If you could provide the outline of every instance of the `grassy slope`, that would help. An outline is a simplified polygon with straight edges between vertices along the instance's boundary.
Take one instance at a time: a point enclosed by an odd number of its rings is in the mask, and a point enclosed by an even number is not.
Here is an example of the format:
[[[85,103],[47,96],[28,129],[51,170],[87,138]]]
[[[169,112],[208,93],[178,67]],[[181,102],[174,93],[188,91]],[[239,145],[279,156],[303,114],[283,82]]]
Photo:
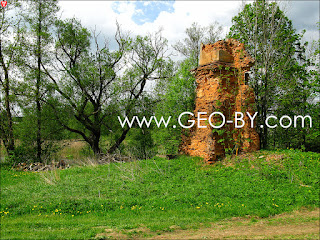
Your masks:
[[[178,226],[183,229],[195,227],[222,219],[247,215],[265,217],[306,207],[311,209],[319,206],[319,182],[320,154],[286,150],[277,152],[259,152],[243,157],[228,159],[213,166],[204,166],[199,158],[181,157],[174,160],[157,159],[121,164],[113,164],[101,166],[75,167],[69,169],[43,173],[18,172],[2,169],[1,174],[1,205],[0,209],[1,223],[1,238],[36,239],[76,239],[93,237],[107,228],[122,230],[136,228],[143,226],[153,231],[171,231],[170,226]]]

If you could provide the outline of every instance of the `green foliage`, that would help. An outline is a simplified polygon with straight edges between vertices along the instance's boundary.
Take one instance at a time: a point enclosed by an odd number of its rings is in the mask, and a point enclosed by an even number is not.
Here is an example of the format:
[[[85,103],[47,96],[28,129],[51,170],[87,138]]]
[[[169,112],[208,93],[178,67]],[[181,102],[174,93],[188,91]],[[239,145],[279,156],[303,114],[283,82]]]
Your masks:
[[[137,114],[145,115],[150,114],[152,110],[143,106],[152,105],[152,101],[149,97],[145,88],[149,81],[154,79],[161,80],[166,72],[166,54],[167,40],[162,37],[161,31],[145,36],[137,36],[133,39],[122,32],[118,23],[115,39],[118,44],[118,50],[111,51],[106,42],[104,45],[98,44],[98,36],[93,32],[92,37],[88,30],[82,27],[80,21],[73,20],[57,21],[57,34],[56,55],[61,71],[67,74],[58,78],[52,77],[53,74],[46,70],[46,74],[51,78],[53,87],[58,93],[58,99],[65,104],[69,114],[76,123],[58,116],[58,121],[68,130],[80,135],[90,146],[96,155],[104,151],[113,152],[119,147],[129,132],[129,127],[121,128],[117,116],[131,117]],[[108,149],[101,150],[100,141],[102,133],[106,136],[111,135],[110,139],[112,143]],[[95,51],[90,46],[91,40],[95,41]],[[53,104],[51,105],[58,112],[63,112]],[[121,71],[125,65],[125,70]]]
[[[18,145],[17,145],[13,151],[11,151],[11,154],[7,156],[5,162],[12,167],[14,167],[18,165],[16,164],[23,163],[28,163],[37,162],[37,149],[34,143],[28,144],[26,142],[22,142]],[[49,163],[53,160],[57,159],[58,158],[57,154],[61,149],[61,148],[56,142],[52,141],[48,141],[44,143],[43,142],[42,154],[42,158],[44,163]]]
[[[155,129],[154,134],[154,139],[158,146],[163,148],[165,154],[176,154],[181,141],[181,134],[189,134],[185,129],[183,133],[181,126],[178,123],[178,118],[181,113],[186,112],[193,112],[194,107],[195,89],[195,78],[190,72],[192,65],[192,59],[187,59],[181,63],[176,72],[175,75],[168,79],[167,85],[164,94],[159,96],[159,103],[155,111],[158,120],[163,116],[166,122],[170,116],[171,117],[170,124],[166,129],[163,125],[160,129]],[[186,123],[190,115],[185,115],[182,119],[182,123]],[[173,125],[177,126],[174,129]],[[158,87],[162,87],[161,85]]]
[[[42,0],[36,0],[29,4],[23,5],[25,8],[23,12],[18,15],[23,16],[23,20],[22,24],[25,29],[25,36],[19,40],[19,44],[21,48],[21,56],[19,60],[19,69],[24,82],[18,87],[19,95],[24,96],[19,99],[19,104],[23,114],[25,114],[28,119],[32,114],[33,122],[33,128],[23,128],[29,132],[33,129],[32,135],[23,134],[25,138],[22,141],[28,140],[30,146],[35,146],[36,150],[36,157],[38,162],[46,161],[47,146],[45,143],[45,131],[50,131],[45,124],[46,118],[50,118],[52,116],[47,116],[43,106],[47,98],[53,92],[47,89],[48,83],[48,78],[42,71],[43,65],[46,65],[53,60],[49,50],[52,45],[53,40],[52,33],[52,28],[56,19],[56,15],[59,10],[57,3],[57,1],[53,0],[46,1]],[[27,125],[29,124],[24,121],[20,122],[20,126]]]
[[[85,155],[113,152],[119,148],[123,154],[133,155],[138,158],[147,158],[161,151],[167,154],[177,154],[182,135],[189,135],[189,130],[182,130],[177,121],[179,114],[186,111],[193,112],[196,82],[189,70],[197,66],[201,43],[212,43],[221,38],[222,27],[216,22],[206,27],[201,27],[196,22],[186,29],[186,38],[172,47],[187,58],[177,65],[167,57],[168,43],[162,35],[161,30],[144,36],[130,37],[128,33],[123,32],[118,22],[114,40],[117,44],[117,49],[111,50],[107,42],[102,43],[98,33],[86,29],[77,18],[57,20],[58,2],[54,0],[35,0],[23,5],[20,1],[14,1],[5,8],[0,8],[1,56],[1,80],[0,136],[13,164],[22,161],[46,161],[54,157],[57,147],[56,140],[82,137],[92,149],[87,151]],[[246,5],[238,15],[234,17],[229,36],[236,38],[245,43],[248,51],[257,60],[250,83],[255,91],[260,124],[269,114],[294,116],[309,114],[313,119],[313,128],[300,128],[260,130],[263,146],[276,147],[292,147],[307,150],[319,151],[320,142],[319,115],[319,42],[314,42],[311,55],[307,56],[306,49],[307,45],[301,43],[302,34],[297,34],[290,21],[275,2],[257,1]],[[166,128],[141,128],[135,124],[132,128],[119,126],[118,116],[131,118],[135,116],[148,118],[154,115],[159,119],[162,115],[166,121],[171,116],[170,125]],[[234,133],[225,128],[216,132],[222,145]],[[225,91],[230,83],[227,76],[220,83],[219,92]],[[224,107],[230,109],[233,105],[218,101],[214,104],[217,109]],[[12,112],[17,109],[22,111],[18,119]],[[190,117],[186,115],[181,122],[186,123]],[[101,144],[101,138],[108,139],[107,143]],[[225,97],[237,94],[232,92]]]
[[[1,141],[0,146],[2,142],[9,156],[15,147],[14,123],[13,121],[14,117],[13,108],[16,105],[17,99],[16,95],[13,89],[18,86],[18,78],[19,70],[17,70],[22,52],[21,49],[20,41],[23,36],[24,32],[20,25],[22,20],[21,15],[15,16],[15,13],[21,13],[21,5],[19,1],[14,1],[6,7],[1,7],[0,12],[0,78],[0,137]]]
[[[27,162],[35,162],[39,161],[37,158],[37,146],[36,144],[37,136],[35,128],[35,123],[37,120],[37,113],[34,106],[30,105],[28,106],[24,106],[23,111],[23,117],[18,120],[14,128],[16,136],[19,140],[15,150],[12,151],[12,155],[9,159],[13,165],[18,163]],[[48,104],[42,104],[42,138],[41,142],[42,148],[42,156],[41,158],[43,162],[48,162],[56,157],[56,153],[60,150],[58,140],[68,137],[63,127],[57,122],[55,118],[55,114],[52,109]]]
[[[270,115],[274,115],[279,118],[285,114],[293,118],[294,115],[311,115],[316,119],[318,118],[313,109],[318,100],[314,101],[314,91],[312,88],[316,82],[314,77],[312,77],[312,64],[306,56],[306,47],[307,43],[303,44],[301,41],[304,31],[300,34],[293,28],[292,23],[280,8],[276,2],[269,2],[264,0],[255,2],[245,5],[241,12],[232,19],[233,25],[230,29],[228,37],[234,38],[244,43],[249,54],[254,57],[255,62],[249,83],[253,88],[255,93],[256,106],[258,114],[257,131],[259,132],[262,148],[273,147],[292,147],[299,148],[307,145],[306,136],[308,132],[314,132],[309,128],[302,129],[300,128],[281,129],[280,127],[276,129],[260,128],[259,126],[265,124],[266,118]]]
[[[154,141],[152,137],[152,133],[154,129],[154,121],[148,128],[145,124],[141,127],[136,124],[130,131],[126,139],[126,144],[123,144],[120,152],[125,155],[131,156],[138,159],[145,159],[152,158],[156,153]],[[138,111],[139,113],[135,115],[142,121],[144,117],[148,122],[151,118],[155,105],[154,100],[151,96],[145,95],[139,103],[138,106]]]
[[[74,18],[70,19],[68,19],[64,21],[63,20],[59,20],[55,21],[55,25],[57,33],[60,37],[59,36],[59,41],[56,42],[56,48],[58,49],[62,49],[67,52],[70,56],[76,56],[80,55],[83,51],[87,51],[90,47],[90,39],[91,35],[89,31],[85,28],[83,28],[83,27],[79,21]]]
[[[151,131],[150,129],[144,128],[135,128],[130,131],[130,133],[127,138],[127,142],[128,142],[125,147],[126,150],[123,152],[127,155],[132,156],[138,159],[146,159],[154,156],[155,154],[154,149],[153,151],[154,146],[154,142],[152,138]]]

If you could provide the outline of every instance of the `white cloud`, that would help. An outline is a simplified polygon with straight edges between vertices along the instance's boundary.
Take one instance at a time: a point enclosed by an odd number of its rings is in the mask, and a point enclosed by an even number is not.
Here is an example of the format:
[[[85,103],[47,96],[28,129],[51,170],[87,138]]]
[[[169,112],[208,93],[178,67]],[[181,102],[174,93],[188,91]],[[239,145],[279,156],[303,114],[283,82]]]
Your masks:
[[[231,26],[231,22],[232,16],[236,14],[241,2],[237,1],[232,2],[228,1],[176,1],[174,5],[175,11],[172,13],[162,12],[154,23],[146,23],[145,25],[151,29],[155,26],[164,26],[164,32],[169,41],[173,43],[176,41],[185,37],[184,32],[186,28],[190,26],[193,22],[197,22],[204,27],[212,22],[217,21],[224,26],[228,28]]]
[[[131,18],[135,12],[136,14],[133,2],[120,2],[117,6],[117,11],[120,13],[115,13],[112,9],[113,2],[107,1],[93,1],[88,3],[87,1],[60,1],[60,4],[63,18],[69,18],[74,16],[81,20],[84,26],[92,28],[95,26],[107,34],[110,34],[110,30],[115,30],[115,21],[118,20],[125,29],[133,31],[136,34],[142,34],[147,32],[151,32],[163,26],[167,37],[169,40],[178,38],[176,36],[183,36],[185,28],[191,25],[192,22],[197,22],[202,25],[205,25],[216,20],[225,26],[225,24],[230,25],[232,16],[237,13],[238,7],[241,2],[237,1],[232,2],[228,1],[176,1],[173,6],[175,10],[171,13],[165,11],[161,12],[156,20],[152,23],[147,22],[142,25],[137,25]]]
[[[184,32],[186,28],[190,26],[193,22],[197,22],[203,26],[207,25],[212,22],[217,21],[224,26],[224,33],[227,33],[231,25],[232,17],[236,15],[240,9],[242,1],[175,1],[173,5],[174,12],[162,11],[153,22],[149,22],[145,19],[146,23],[139,25],[132,20],[132,16],[140,10],[135,8],[135,1],[121,1],[116,3],[111,1],[60,1],[61,10],[63,10],[62,18],[75,16],[82,21],[83,25],[92,29],[96,26],[104,34],[112,38],[114,35],[116,28],[115,24],[116,20],[121,24],[124,30],[129,30],[134,34],[145,34],[148,32],[153,32],[161,27],[164,29],[163,34],[168,40],[170,45],[185,37]],[[293,22],[297,25],[304,22],[303,16],[300,10],[299,18],[295,18]],[[306,35],[312,37],[316,37],[314,33],[315,29],[310,29]],[[295,2],[292,2],[290,11],[294,12],[297,11],[295,7]],[[117,4],[115,12],[113,4]],[[304,15],[308,16],[307,11]],[[145,5],[150,2],[144,2]],[[293,15],[288,15],[294,17]]]

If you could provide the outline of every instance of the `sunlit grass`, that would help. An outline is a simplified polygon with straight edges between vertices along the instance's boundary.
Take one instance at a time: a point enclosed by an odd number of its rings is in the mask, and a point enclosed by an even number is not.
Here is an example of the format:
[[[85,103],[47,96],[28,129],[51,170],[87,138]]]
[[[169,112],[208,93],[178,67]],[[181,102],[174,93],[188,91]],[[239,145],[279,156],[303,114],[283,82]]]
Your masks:
[[[168,160],[159,158],[133,162],[81,167],[73,167],[69,169],[46,173],[20,172],[2,169],[1,174],[1,205],[0,209],[2,236],[8,237],[33,238],[60,238],[65,235],[71,238],[87,238],[94,237],[101,229],[92,227],[99,226],[105,226],[118,229],[129,229],[144,226],[153,231],[169,231],[171,226],[175,225],[184,228],[197,227],[201,223],[207,223],[227,218],[249,216],[266,217],[307,207],[311,209],[319,206],[319,182],[320,154],[287,150],[283,151],[261,151],[253,154],[226,159],[211,166],[205,165],[200,158],[181,157],[173,160]]]

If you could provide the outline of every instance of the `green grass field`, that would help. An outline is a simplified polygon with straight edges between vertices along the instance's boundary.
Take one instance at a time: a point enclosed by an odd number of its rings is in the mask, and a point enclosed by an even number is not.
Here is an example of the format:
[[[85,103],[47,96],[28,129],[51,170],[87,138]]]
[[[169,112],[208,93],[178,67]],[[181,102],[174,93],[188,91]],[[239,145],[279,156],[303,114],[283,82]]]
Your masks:
[[[125,233],[127,237],[148,237],[174,231],[174,225],[180,229],[195,229],[219,221],[236,217],[266,218],[278,214],[303,209],[313,210],[319,208],[319,184],[320,154],[290,150],[280,151],[261,151],[251,154],[226,159],[211,166],[205,165],[201,159],[182,156],[173,160],[169,160],[157,158],[149,160],[93,166],[73,167],[69,169],[38,173],[12,171],[2,164],[1,173],[1,239],[92,239],[109,229]],[[140,228],[149,229],[141,233]],[[113,238],[111,236],[98,238]]]

